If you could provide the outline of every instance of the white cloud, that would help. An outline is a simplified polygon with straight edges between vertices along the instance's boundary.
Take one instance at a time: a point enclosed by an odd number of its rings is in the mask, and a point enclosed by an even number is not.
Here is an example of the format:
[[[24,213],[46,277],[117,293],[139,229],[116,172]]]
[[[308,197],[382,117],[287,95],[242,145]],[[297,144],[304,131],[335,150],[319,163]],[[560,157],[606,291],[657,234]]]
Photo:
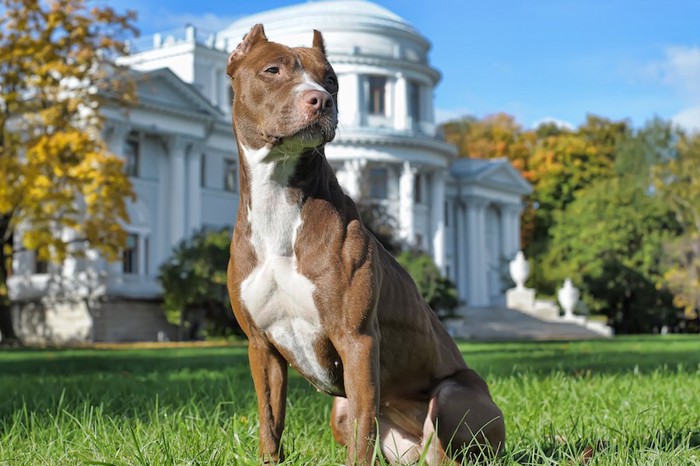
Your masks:
[[[700,102],[700,47],[674,46],[666,49],[666,56],[664,61],[659,64],[660,77],[663,83],[671,87],[679,93],[682,97],[692,99],[693,102]]]
[[[678,125],[688,131],[693,132],[700,132],[700,106],[695,106],[684,110],[673,116],[671,120],[674,124]]]
[[[635,80],[639,78],[665,86],[676,94],[679,104],[679,109],[671,119],[674,123],[690,131],[700,131],[700,46],[676,45],[665,48],[663,58],[637,66],[628,64],[623,70],[627,75]]]

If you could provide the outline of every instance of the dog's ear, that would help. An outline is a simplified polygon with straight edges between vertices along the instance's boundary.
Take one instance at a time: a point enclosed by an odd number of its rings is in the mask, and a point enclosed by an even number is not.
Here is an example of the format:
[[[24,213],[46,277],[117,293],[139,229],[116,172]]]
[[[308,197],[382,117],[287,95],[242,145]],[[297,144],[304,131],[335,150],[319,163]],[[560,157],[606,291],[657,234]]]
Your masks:
[[[260,42],[267,42],[267,38],[265,34],[263,24],[257,24],[251,28],[250,32],[245,35],[242,41],[230,55],[228,59],[226,74],[232,78],[237,64],[244,55],[255,45]]]
[[[324,40],[322,35],[320,31],[314,29],[313,33],[313,37],[312,48],[319,50],[325,57],[326,53],[326,52]]]

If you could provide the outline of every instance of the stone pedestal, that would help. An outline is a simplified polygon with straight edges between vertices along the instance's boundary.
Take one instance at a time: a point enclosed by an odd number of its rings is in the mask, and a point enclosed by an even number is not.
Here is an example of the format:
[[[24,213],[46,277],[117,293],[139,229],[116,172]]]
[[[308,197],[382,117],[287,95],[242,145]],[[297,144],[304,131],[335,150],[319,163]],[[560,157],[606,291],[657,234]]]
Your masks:
[[[525,310],[534,308],[535,298],[536,293],[534,289],[526,288],[524,287],[520,288],[515,288],[507,289],[506,294],[506,307],[512,309]]]
[[[520,288],[515,287],[506,291],[506,307],[510,309],[514,309],[544,320],[550,321],[559,319],[559,309],[553,302],[545,300],[536,300],[536,290],[524,287]]]
[[[86,343],[92,341],[93,320],[85,300],[67,300],[55,301],[43,300],[39,301],[16,304],[13,310],[16,332],[23,344],[30,346],[60,346],[70,344]]]

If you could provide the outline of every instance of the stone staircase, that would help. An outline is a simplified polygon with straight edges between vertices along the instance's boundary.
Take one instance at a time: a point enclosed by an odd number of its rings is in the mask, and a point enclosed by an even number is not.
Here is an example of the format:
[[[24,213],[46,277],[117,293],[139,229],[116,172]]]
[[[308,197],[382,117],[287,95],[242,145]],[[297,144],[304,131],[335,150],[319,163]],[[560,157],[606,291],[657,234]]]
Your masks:
[[[466,307],[457,310],[465,318],[460,322],[448,322],[446,325],[451,334],[456,338],[478,341],[535,340],[543,341],[550,340],[572,340],[599,339],[609,337],[575,322],[557,321],[546,321],[520,311],[503,307],[473,308]]]

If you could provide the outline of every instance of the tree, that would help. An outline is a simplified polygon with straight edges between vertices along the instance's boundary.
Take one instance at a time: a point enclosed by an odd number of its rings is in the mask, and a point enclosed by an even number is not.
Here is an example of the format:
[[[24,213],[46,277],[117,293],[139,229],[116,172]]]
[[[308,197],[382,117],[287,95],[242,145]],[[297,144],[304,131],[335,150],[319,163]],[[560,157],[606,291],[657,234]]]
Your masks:
[[[88,8],[84,0],[3,0],[4,15],[0,20],[0,171],[3,179],[0,185],[0,330],[5,340],[13,337],[7,292],[7,282],[13,255],[24,248],[36,251],[38,259],[60,263],[70,254],[80,254],[88,246],[96,249],[109,258],[115,258],[125,243],[126,235],[121,225],[129,220],[124,201],[133,196],[130,182],[123,172],[121,159],[109,153],[101,138],[102,118],[100,111],[107,98],[119,98],[124,105],[135,95],[125,70],[113,64],[116,58],[126,53],[125,36],[136,32],[133,26],[134,12],[121,15],[107,7]]]
[[[654,173],[655,188],[661,197],[670,205],[683,229],[683,236],[666,244],[668,270],[665,276],[667,285],[674,294],[674,302],[684,310],[687,318],[700,320],[700,175],[700,135],[696,134],[690,137],[683,135],[679,138],[678,151],[670,155],[664,163],[657,166]]]
[[[188,329],[189,339],[199,338],[202,331],[207,330],[209,334],[217,334],[240,333],[231,308],[226,286],[227,280],[227,268],[230,255],[231,228],[224,228],[213,232],[201,230],[188,239],[182,241],[173,251],[171,258],[160,267],[159,279],[164,289],[164,310],[169,321]]]
[[[551,283],[561,283],[567,276],[581,286],[583,299],[592,311],[603,313],[619,333],[634,333],[647,332],[670,321],[675,313],[669,293],[663,290],[663,244],[678,233],[678,226],[667,206],[658,197],[651,195],[637,183],[631,183],[623,178],[599,179],[579,194],[566,210],[557,214],[550,245],[543,264],[546,276]]]
[[[551,234],[555,226],[557,215],[565,210],[576,198],[580,191],[598,180],[615,176],[615,156],[618,145],[631,136],[626,122],[616,122],[589,115],[586,122],[574,131],[554,131],[550,128],[541,128],[536,131],[538,137],[533,147],[529,162],[531,177],[534,189],[529,201],[529,207],[523,214],[524,244],[525,253],[535,264],[531,280],[537,289],[553,292],[553,283],[549,282],[543,274],[545,266],[542,262],[550,246]]]
[[[480,119],[470,116],[454,121],[445,123],[443,127],[446,141],[456,145],[460,156],[483,159],[506,158],[514,165],[526,179],[531,180],[528,162],[530,154],[530,148],[534,138],[534,134],[530,132],[524,132],[521,127],[512,116],[504,113],[497,113]]]
[[[675,152],[678,134],[669,123],[656,118],[639,130],[622,137],[615,131],[603,131],[598,124],[597,129],[604,134],[618,134],[614,142],[604,143],[600,147],[614,148],[611,174],[605,172],[582,189],[573,193],[573,200],[561,210],[555,212],[551,240],[541,266],[548,283],[555,285],[568,276],[582,285],[585,300],[593,311],[605,313],[618,332],[645,332],[673,322],[675,314],[670,295],[664,287],[665,245],[676,238],[681,229],[667,203],[652,188],[652,169]]]

